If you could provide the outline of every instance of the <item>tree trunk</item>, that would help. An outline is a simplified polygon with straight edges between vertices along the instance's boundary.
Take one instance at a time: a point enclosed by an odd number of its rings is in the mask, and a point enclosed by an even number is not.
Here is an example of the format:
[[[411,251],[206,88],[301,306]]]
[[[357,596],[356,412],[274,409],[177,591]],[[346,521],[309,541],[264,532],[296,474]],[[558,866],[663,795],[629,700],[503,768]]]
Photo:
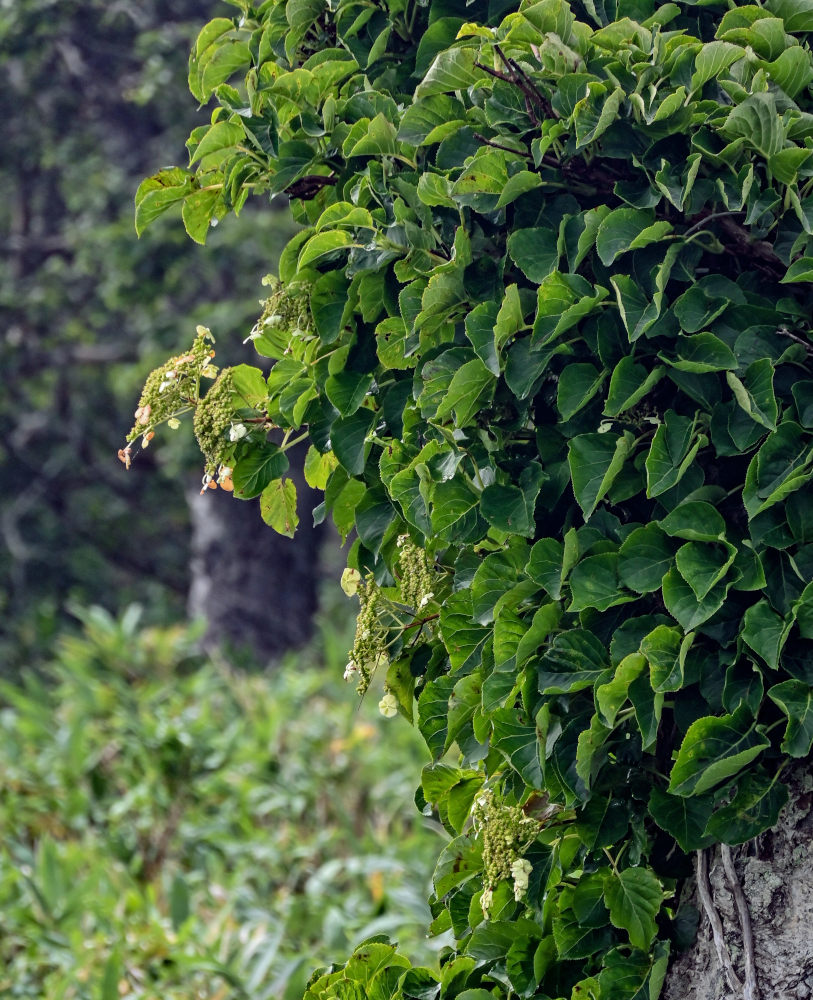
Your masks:
[[[722,934],[739,987],[725,975],[713,938],[710,921],[698,893],[696,879],[684,888],[684,898],[700,912],[699,930],[694,945],[674,958],[664,985],[662,1000],[775,1000],[799,1000],[813,996],[813,778],[807,768],[798,770],[789,780],[791,797],[774,829],[748,843],[731,850],[731,858],[750,915],[758,992],[749,991],[744,935],[731,882],[727,876],[720,847],[707,851],[709,894],[722,924]]]
[[[312,525],[311,511],[320,498],[294,470],[302,467],[302,454],[292,454],[291,468],[297,488],[299,523],[295,540],[279,535],[261,521],[258,502],[241,502],[222,490],[208,491],[201,496],[195,487],[188,494],[192,534],[188,609],[191,616],[206,621],[205,647],[224,646],[250,652],[259,663],[278,658],[284,651],[302,645],[311,637],[319,580],[319,554],[322,531]]]

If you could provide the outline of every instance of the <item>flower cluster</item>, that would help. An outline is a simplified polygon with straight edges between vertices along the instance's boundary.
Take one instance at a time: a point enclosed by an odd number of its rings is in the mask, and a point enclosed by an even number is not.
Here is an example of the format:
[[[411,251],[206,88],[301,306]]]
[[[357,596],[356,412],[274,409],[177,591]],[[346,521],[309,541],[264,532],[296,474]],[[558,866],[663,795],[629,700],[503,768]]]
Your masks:
[[[218,376],[204,397],[199,399],[196,406],[193,423],[195,434],[206,464],[205,469],[206,475],[210,477],[214,476],[219,467],[227,466],[230,460],[234,412],[232,401],[232,369],[226,367]]]
[[[363,695],[368,688],[374,671],[379,666],[388,664],[386,629],[381,624],[378,614],[382,600],[381,592],[371,576],[366,581],[356,582],[356,590],[360,603],[360,610],[357,618],[354,642],[344,674],[346,681],[358,676],[357,691]]]
[[[401,595],[405,604],[414,609],[416,613],[424,609],[434,597],[434,569],[425,550],[419,547],[405,534],[398,538],[400,578],[399,585]]]
[[[513,879],[515,898],[520,900],[527,889],[531,865],[522,855],[539,831],[540,825],[535,819],[527,817],[519,806],[512,806],[496,802],[491,791],[484,791],[475,802],[472,815],[475,830],[482,833],[484,876],[484,889],[481,899],[481,905],[485,916],[492,900],[494,888],[503,879]]]
[[[129,468],[131,457],[132,443],[141,436],[142,447],[147,447],[154,434],[154,427],[166,421],[173,430],[179,426],[178,415],[198,405],[201,377],[215,378],[218,370],[211,362],[216,353],[211,346],[213,339],[209,329],[198,325],[195,339],[189,351],[184,354],[173,357],[150,373],[143,388],[135,414],[135,424],[128,434],[126,447],[119,451],[119,457]]]
[[[297,339],[306,340],[315,335],[310,305],[310,288],[306,283],[296,282],[285,285],[272,275],[266,275],[262,282],[272,288],[272,294],[266,299],[261,301],[263,312],[246,340],[255,340],[262,337],[270,338],[278,348],[280,354],[290,353],[292,341]]]

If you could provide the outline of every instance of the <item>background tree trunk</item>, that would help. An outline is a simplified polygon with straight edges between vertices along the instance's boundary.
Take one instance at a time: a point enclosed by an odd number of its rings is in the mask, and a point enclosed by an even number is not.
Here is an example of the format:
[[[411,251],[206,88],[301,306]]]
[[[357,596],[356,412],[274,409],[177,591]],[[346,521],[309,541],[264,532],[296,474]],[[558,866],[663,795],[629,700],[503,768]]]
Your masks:
[[[790,780],[791,798],[774,829],[731,852],[738,878],[750,911],[760,1000],[799,1000],[813,996],[813,778],[807,769],[797,771]],[[709,920],[698,897],[696,883],[685,886],[684,898],[700,912],[698,936],[693,946],[676,956],[668,972],[662,996],[664,1000],[739,1000],[749,993],[731,988],[725,977],[714,945]],[[709,849],[709,882],[713,901],[721,919],[724,936],[737,977],[745,985],[743,936],[732,889],[723,867],[719,848]]]
[[[295,540],[279,535],[261,521],[258,503],[238,501],[220,489],[200,495],[198,486],[187,491],[192,531],[188,609],[191,617],[203,618],[207,625],[203,644],[208,648],[224,645],[251,652],[261,663],[279,657],[285,650],[304,644],[312,635],[312,618],[317,606],[320,550],[323,530],[313,527],[311,511],[321,498],[305,484],[301,471],[305,452],[295,448],[291,455],[291,475],[297,487],[299,523]]]

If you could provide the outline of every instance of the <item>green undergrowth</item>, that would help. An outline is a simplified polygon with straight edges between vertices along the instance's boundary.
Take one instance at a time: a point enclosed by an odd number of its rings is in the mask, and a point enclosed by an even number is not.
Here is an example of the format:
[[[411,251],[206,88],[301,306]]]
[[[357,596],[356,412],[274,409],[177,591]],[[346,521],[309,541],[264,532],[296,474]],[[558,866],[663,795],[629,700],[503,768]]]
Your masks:
[[[84,614],[84,633],[61,641],[46,677],[30,674],[0,690],[0,996],[61,1000],[275,998],[299,997],[314,966],[347,954],[354,941],[379,932],[393,935],[416,961],[433,963],[435,955],[425,940],[427,884],[440,839],[423,824],[411,803],[415,773],[424,759],[412,731],[381,718],[371,700],[357,707],[340,686],[344,639],[326,626],[311,648],[290,658],[274,674],[248,675],[196,655],[189,629],[141,630],[136,608],[116,620],[95,608]],[[386,729],[387,754],[379,753]]]

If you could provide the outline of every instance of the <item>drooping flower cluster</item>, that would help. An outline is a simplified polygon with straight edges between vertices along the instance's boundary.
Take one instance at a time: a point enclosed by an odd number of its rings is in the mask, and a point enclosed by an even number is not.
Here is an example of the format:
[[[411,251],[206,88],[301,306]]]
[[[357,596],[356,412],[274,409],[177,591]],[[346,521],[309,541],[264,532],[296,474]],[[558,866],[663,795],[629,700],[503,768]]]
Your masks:
[[[173,357],[150,373],[143,388],[135,414],[135,423],[127,436],[127,444],[119,453],[119,458],[129,467],[131,457],[132,443],[141,437],[142,448],[147,446],[154,435],[154,427],[166,421],[173,430],[179,425],[177,415],[196,407],[199,399],[201,378],[216,378],[217,368],[211,363],[216,351],[212,348],[213,338],[208,328],[198,325],[195,339],[189,351],[184,354]]]
[[[360,694],[364,694],[368,688],[375,668],[388,665],[387,644],[387,634],[379,619],[379,608],[383,599],[379,588],[371,576],[364,581],[358,580],[355,584],[360,603],[360,608],[356,623],[356,629],[354,641],[344,675],[346,681],[358,677],[357,689]]]
[[[293,282],[286,285],[272,275],[266,275],[262,283],[271,286],[272,292],[268,299],[261,300],[263,312],[246,340],[255,340],[261,337],[268,339],[276,348],[280,356],[291,352],[293,341],[307,341],[315,336],[310,304],[310,286],[301,282]]]
[[[406,534],[398,538],[399,556],[398,560],[400,572],[399,588],[404,603],[415,610],[416,614],[424,609],[434,597],[435,573],[426,551],[418,546]]]
[[[494,889],[500,881],[511,878],[514,883],[514,893],[517,900],[521,899],[527,889],[531,865],[522,855],[537,834],[540,828],[538,821],[526,816],[520,807],[497,802],[491,790],[486,790],[476,799],[472,812],[472,818],[475,830],[482,836],[484,877],[484,889],[481,899],[481,905],[486,916],[492,900]]]
[[[231,433],[233,428],[234,410],[232,399],[233,383],[231,367],[222,370],[204,397],[200,398],[195,409],[193,425],[196,438],[205,460],[205,471],[208,476],[214,476],[219,467],[229,463],[231,452]]]

